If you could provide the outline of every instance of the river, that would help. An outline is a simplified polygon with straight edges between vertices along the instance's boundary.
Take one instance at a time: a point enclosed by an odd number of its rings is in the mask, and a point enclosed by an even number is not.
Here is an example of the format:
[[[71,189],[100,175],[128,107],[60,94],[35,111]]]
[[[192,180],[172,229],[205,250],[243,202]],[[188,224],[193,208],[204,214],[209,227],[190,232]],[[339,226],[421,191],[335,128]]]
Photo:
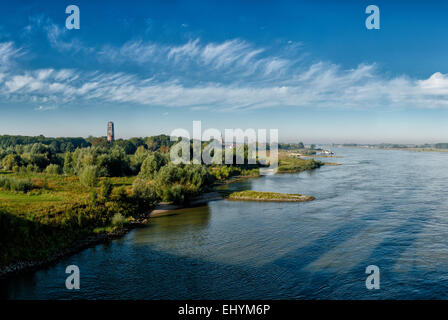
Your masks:
[[[39,271],[23,274],[0,282],[0,297],[11,299],[301,299],[448,299],[448,153],[433,153],[347,148],[335,148],[335,152],[343,158],[331,158],[342,166],[325,166],[311,172],[267,176],[235,183],[223,187],[233,190],[246,189],[307,194],[317,197],[315,201],[300,203],[235,202],[225,200],[213,201],[206,206],[181,210],[174,215],[155,218],[145,227],[133,230],[121,239],[92,247]],[[66,290],[65,285],[65,267],[74,264],[80,268],[81,290]],[[368,290],[365,285],[367,265],[377,265],[380,270],[380,290]]]

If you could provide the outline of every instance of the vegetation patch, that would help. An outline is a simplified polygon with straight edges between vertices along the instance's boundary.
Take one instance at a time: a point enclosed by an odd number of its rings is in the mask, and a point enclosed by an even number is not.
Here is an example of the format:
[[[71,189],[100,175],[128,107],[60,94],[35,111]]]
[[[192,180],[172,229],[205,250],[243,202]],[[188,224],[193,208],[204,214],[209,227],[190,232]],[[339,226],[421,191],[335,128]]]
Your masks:
[[[312,170],[320,167],[324,165],[324,163],[318,160],[312,159],[302,159],[295,157],[286,155],[279,155],[279,160],[278,173],[297,173],[308,170]]]
[[[284,202],[301,202],[310,201],[315,199],[315,197],[305,195],[284,193],[254,191],[250,190],[243,191],[231,193],[228,197],[229,200],[234,200],[257,201],[263,201]]]

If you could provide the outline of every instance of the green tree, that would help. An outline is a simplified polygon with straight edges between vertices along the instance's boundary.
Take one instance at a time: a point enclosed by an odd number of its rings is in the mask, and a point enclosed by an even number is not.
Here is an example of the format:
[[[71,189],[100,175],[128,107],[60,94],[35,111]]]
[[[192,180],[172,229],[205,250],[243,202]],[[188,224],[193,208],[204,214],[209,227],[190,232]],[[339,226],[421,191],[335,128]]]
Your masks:
[[[12,170],[15,166],[19,166],[19,168],[22,164],[22,160],[20,156],[16,154],[9,154],[3,158],[2,162],[2,166],[4,170]]]
[[[138,176],[144,179],[153,179],[155,175],[160,169],[162,167],[166,165],[168,161],[167,162],[167,158],[158,152],[151,152],[146,158],[143,162]]]
[[[95,166],[89,165],[82,169],[80,176],[79,176],[81,184],[85,186],[86,187],[95,187],[98,181],[98,168]]]

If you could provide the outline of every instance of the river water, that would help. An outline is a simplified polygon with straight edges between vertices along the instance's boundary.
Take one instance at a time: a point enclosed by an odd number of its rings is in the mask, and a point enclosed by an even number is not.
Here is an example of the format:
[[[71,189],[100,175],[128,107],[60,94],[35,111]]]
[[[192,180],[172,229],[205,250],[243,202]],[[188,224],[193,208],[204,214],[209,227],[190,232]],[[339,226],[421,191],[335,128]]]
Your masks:
[[[342,166],[325,166],[311,172],[267,176],[235,183],[224,187],[233,190],[253,190],[298,193],[316,196],[316,200],[304,203],[235,202],[224,200],[210,202],[207,206],[182,210],[174,215],[155,218],[146,227],[134,230],[121,239],[87,249],[43,270],[18,276],[1,282],[0,297],[12,299],[305,299],[421,299],[448,298],[448,153],[432,153],[346,148],[336,148],[336,153],[343,157],[331,159]],[[65,285],[65,267],[74,264],[80,268],[81,290],[66,290]],[[377,265],[380,270],[380,290],[368,290],[365,285],[367,265]]]

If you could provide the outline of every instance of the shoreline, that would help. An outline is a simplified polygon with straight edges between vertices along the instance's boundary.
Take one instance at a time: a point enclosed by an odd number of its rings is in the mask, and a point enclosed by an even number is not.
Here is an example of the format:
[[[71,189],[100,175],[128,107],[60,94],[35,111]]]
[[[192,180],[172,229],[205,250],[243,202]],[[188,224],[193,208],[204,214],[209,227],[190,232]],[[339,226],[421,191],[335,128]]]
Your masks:
[[[227,200],[232,201],[242,201],[261,202],[306,202],[315,200],[315,197],[302,195],[301,197],[297,197],[296,199],[282,199],[278,198],[268,199],[259,199],[248,197],[236,197],[227,199]]]
[[[58,262],[62,259],[80,252],[88,248],[114,240],[122,237],[135,228],[143,227],[149,222],[150,218],[155,218],[161,216],[167,215],[167,213],[185,208],[195,207],[204,205],[210,201],[214,201],[224,199],[223,195],[214,189],[216,186],[223,185],[251,178],[256,178],[260,176],[238,176],[236,177],[231,177],[214,185],[212,191],[206,192],[191,200],[189,203],[177,205],[162,203],[133,221],[111,232],[104,232],[96,234],[91,234],[85,237],[75,241],[70,245],[51,254],[47,257],[41,260],[25,261],[20,261],[13,264],[0,267],[0,280],[19,274],[38,270],[45,267]]]
[[[448,149],[425,148],[412,148],[414,147],[407,148],[403,148],[383,147],[383,148],[372,146],[373,147],[363,146],[340,146],[340,148],[355,148],[359,149],[380,150],[385,150],[400,151],[421,152],[440,153],[444,153],[448,152]]]
[[[58,262],[64,258],[68,257],[91,247],[109,242],[122,237],[134,229],[139,227],[143,227],[153,218],[175,214],[177,210],[201,206],[206,204],[211,201],[221,200],[226,198],[223,194],[216,190],[216,187],[248,179],[263,177],[260,175],[256,176],[238,176],[230,177],[224,180],[214,184],[212,190],[204,193],[184,204],[177,205],[165,203],[161,203],[151,210],[141,215],[133,221],[111,232],[104,232],[96,234],[91,234],[74,242],[68,246],[53,253],[41,260],[25,261],[20,261],[13,264],[0,267],[0,281],[18,274],[34,271],[44,268]],[[246,199],[233,199],[236,201]]]
[[[22,261],[9,265],[0,268],[0,280],[19,274],[33,271],[37,271],[37,270],[58,262],[62,259],[80,252],[88,248],[117,239],[125,235],[130,231],[136,228],[141,227],[147,224],[149,216],[147,217],[143,216],[111,232],[104,232],[96,234],[91,234],[84,238],[77,240],[65,248],[58,250],[42,260]]]
[[[186,208],[191,208],[201,206],[207,204],[208,202],[220,200],[225,199],[219,192],[214,190],[214,191],[207,192],[195,198],[191,201],[185,204],[180,204],[178,205],[166,203],[161,203],[154,208],[149,214],[149,217],[152,218],[169,215],[170,212],[173,212],[174,215],[176,210],[180,210]]]

